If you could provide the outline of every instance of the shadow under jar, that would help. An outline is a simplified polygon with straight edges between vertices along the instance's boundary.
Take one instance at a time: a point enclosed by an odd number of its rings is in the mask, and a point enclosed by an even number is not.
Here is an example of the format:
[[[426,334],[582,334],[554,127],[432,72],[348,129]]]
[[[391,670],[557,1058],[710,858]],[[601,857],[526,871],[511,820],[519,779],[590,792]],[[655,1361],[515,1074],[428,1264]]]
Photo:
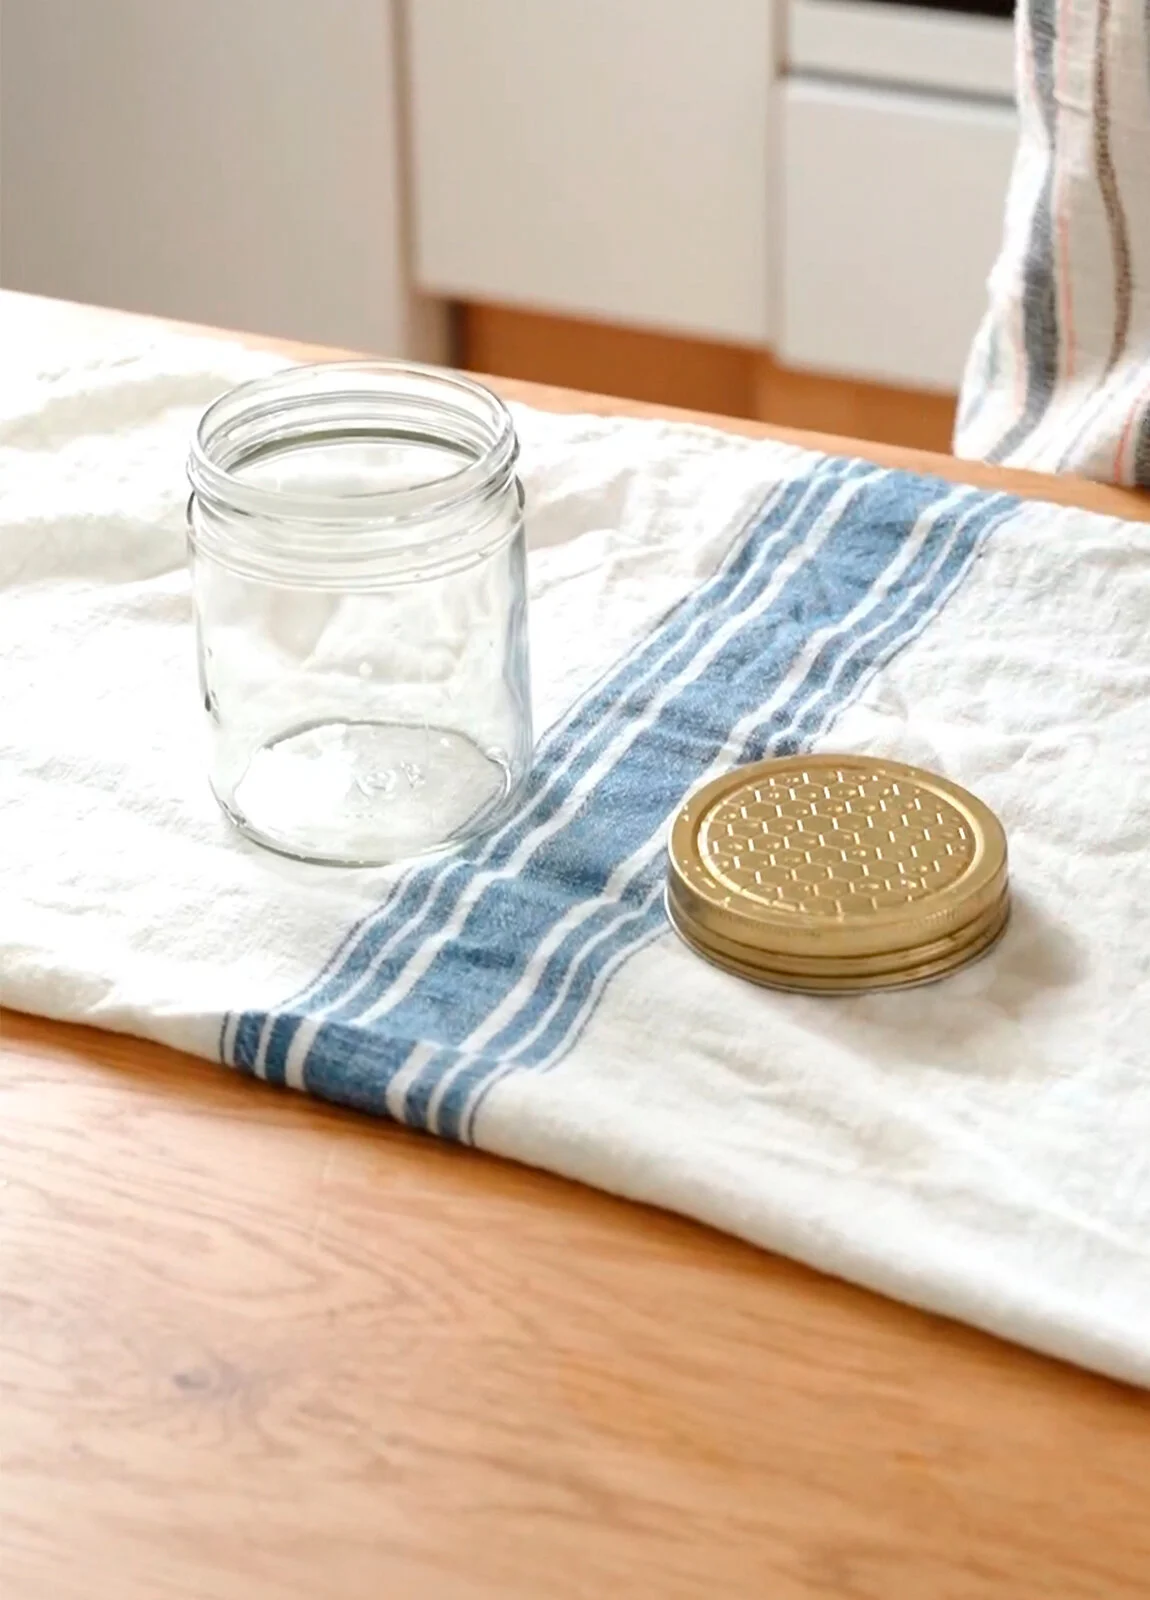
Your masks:
[[[532,748],[522,490],[514,471],[518,445],[509,411],[483,386],[439,370],[388,363],[335,363],[289,370],[233,390],[205,412],[190,455],[189,535],[201,689],[210,729],[211,784],[224,811],[247,836],[278,853],[329,864],[378,865],[439,849],[494,827],[510,811],[529,767]]]

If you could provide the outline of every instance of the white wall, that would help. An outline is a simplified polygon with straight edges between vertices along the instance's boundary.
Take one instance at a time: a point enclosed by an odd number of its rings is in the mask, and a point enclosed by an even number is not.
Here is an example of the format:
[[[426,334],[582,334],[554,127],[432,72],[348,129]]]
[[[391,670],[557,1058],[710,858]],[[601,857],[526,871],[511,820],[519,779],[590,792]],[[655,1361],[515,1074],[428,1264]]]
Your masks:
[[[392,0],[3,0],[3,54],[0,60],[0,192],[4,209],[0,280],[5,287],[390,354],[438,354],[439,322],[408,291],[402,200],[395,29]]]

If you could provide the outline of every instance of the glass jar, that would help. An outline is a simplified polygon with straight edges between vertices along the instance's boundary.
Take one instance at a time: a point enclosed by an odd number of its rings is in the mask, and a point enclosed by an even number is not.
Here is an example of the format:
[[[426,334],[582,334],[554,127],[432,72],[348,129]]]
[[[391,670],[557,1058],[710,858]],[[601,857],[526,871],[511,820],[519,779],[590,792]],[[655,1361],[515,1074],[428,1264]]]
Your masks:
[[[292,369],[234,389],[205,412],[190,453],[190,554],[202,697],[209,727],[211,785],[225,813],[248,837],[284,855],[331,864],[376,865],[438,849],[494,826],[509,812],[529,768],[532,745],[527,639],[523,496],[514,471],[518,445],[507,407],[480,384],[438,370],[391,363],[336,363]]]

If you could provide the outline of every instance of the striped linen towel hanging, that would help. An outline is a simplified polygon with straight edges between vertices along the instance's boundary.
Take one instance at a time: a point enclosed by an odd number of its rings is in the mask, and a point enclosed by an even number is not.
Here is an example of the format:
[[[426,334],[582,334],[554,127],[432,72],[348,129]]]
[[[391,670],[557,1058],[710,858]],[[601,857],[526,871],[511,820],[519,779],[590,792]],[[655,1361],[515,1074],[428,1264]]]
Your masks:
[[[1019,143],[1007,200],[1002,248],[989,280],[989,305],[967,364],[954,445],[960,456],[1129,484],[1150,485],[1150,11],[1141,0],[1020,0],[1016,21],[1016,76],[1020,126]]]

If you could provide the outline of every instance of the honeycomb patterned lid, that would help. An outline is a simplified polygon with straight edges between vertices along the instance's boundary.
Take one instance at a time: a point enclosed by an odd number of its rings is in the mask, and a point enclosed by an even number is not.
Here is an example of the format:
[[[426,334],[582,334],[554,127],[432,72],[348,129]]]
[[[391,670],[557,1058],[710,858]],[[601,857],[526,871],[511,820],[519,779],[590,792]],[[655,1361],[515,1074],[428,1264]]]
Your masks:
[[[732,968],[762,965],[828,986],[837,978],[856,986],[869,976],[879,981],[904,968],[949,970],[995,938],[1005,922],[1008,907],[1006,840],[997,818],[979,799],[944,778],[904,764],[861,756],[793,756],[737,768],[690,795],[672,824],[668,854],[668,908],[672,921],[691,942]]]

